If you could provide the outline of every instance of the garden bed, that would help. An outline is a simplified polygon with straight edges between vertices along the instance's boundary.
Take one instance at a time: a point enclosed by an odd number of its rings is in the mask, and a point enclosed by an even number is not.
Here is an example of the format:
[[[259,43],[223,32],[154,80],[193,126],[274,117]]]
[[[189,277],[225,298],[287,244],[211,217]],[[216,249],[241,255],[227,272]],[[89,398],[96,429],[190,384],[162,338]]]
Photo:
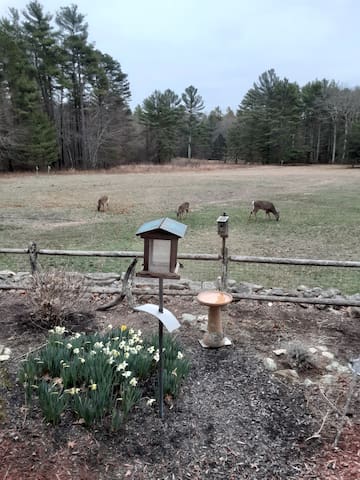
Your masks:
[[[326,373],[311,368],[299,371],[299,379],[293,383],[287,379],[273,375],[264,365],[264,358],[274,356],[273,351],[295,340],[310,347],[324,346],[344,366],[349,359],[359,356],[360,319],[349,316],[345,308],[336,310],[287,304],[271,304],[246,301],[234,302],[223,310],[223,320],[226,333],[233,345],[217,349],[203,349],[198,342],[203,336],[205,308],[193,298],[165,298],[165,307],[174,313],[181,323],[181,328],[172,334],[182,346],[183,353],[191,361],[191,370],[178,399],[166,399],[163,419],[159,418],[157,406],[150,407],[143,402],[134,410],[126,424],[116,433],[111,433],[105,424],[88,429],[66,413],[57,427],[45,423],[38,408],[26,409],[24,402],[24,391],[15,381],[19,365],[28,352],[45,344],[47,333],[35,330],[29,321],[29,313],[24,306],[24,292],[0,292],[0,343],[11,349],[10,360],[1,363],[1,387],[0,478],[36,480],[47,479],[188,479],[359,479],[359,442],[360,424],[358,387],[353,398],[337,450],[332,447],[341,412],[348,392],[350,373],[338,376],[330,387],[319,388],[319,375]],[[107,312],[96,312],[91,316],[72,318],[72,330],[90,332],[104,329],[108,325],[126,324],[147,334],[157,332],[157,321],[143,313],[135,312],[124,303]],[[95,294],[91,299],[94,306],[106,302],[107,298]],[[137,303],[157,303],[157,298],[137,297]],[[313,382],[310,387],[304,387],[305,376]],[[328,406],[330,401],[337,406],[338,412]]]

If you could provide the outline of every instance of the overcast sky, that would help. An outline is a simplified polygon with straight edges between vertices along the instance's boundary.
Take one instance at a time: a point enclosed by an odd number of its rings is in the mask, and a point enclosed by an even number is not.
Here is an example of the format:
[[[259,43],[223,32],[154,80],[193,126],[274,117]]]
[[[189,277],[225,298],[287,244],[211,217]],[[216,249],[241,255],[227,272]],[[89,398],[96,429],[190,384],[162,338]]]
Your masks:
[[[194,85],[204,99],[207,112],[218,105],[224,112],[228,106],[236,110],[244,95],[263,72],[273,68],[279,77],[285,77],[301,86],[316,79],[333,79],[344,87],[360,86],[359,56],[360,52],[360,0],[132,0],[128,1],[116,0],[42,0],[45,11],[55,14],[61,6],[77,5],[79,12],[84,14],[89,27],[89,39],[98,49],[119,61],[124,72],[128,74],[132,96],[131,107],[138,105],[156,89],[162,91],[169,88],[179,95],[190,85]],[[25,0],[0,0],[0,17],[7,16],[9,7],[14,7],[22,11],[29,2]]]

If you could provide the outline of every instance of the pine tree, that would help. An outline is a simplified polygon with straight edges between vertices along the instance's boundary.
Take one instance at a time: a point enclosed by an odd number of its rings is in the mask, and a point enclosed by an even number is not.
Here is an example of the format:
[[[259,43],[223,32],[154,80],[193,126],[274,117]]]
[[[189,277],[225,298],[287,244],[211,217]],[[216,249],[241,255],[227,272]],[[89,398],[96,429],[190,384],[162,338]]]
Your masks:
[[[202,98],[198,93],[198,91],[193,85],[187,87],[182,95],[182,100],[185,106],[185,120],[187,139],[187,155],[188,159],[192,159],[192,149],[193,139],[196,128],[199,124],[200,118],[200,113],[204,108],[204,102]]]

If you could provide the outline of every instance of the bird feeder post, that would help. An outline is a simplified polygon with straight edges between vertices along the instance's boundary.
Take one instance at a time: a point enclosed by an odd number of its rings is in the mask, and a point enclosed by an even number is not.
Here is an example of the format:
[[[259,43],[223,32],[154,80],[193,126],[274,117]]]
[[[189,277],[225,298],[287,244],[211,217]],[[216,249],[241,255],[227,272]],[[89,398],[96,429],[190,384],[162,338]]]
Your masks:
[[[163,418],[163,407],[164,389],[163,385],[164,383],[163,370],[164,366],[163,345],[163,324],[161,320],[159,320],[159,368],[158,372],[159,394],[159,414],[160,418]],[[163,313],[163,278],[159,278],[159,313]]]
[[[163,218],[143,224],[136,233],[144,239],[144,259],[143,270],[137,273],[138,276],[159,278],[159,304],[157,313],[154,310],[154,305],[148,304],[134,309],[144,311],[156,316],[159,320],[159,358],[158,373],[159,395],[159,416],[163,419],[164,381],[164,377],[163,373],[164,365],[163,338],[163,324],[171,331],[180,326],[175,317],[167,310],[163,306],[163,282],[164,278],[171,279],[179,279],[177,257],[177,249],[178,239],[184,236],[187,226],[174,220],[167,218]]]

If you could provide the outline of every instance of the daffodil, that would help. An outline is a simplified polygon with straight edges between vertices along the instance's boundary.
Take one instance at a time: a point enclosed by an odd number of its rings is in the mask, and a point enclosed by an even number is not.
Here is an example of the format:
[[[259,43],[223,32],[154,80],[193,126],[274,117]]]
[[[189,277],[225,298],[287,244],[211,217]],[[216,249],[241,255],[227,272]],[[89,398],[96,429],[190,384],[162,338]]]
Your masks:
[[[56,326],[55,329],[55,333],[61,335],[63,335],[64,334],[66,330],[65,327],[60,326]]]
[[[124,361],[121,363],[120,363],[116,369],[117,371],[126,370],[126,368],[128,365],[128,363]]]
[[[64,392],[67,393],[71,395],[79,394],[80,390],[81,389],[73,387],[69,389],[64,390],[66,391]]]
[[[125,325],[121,325],[121,332],[123,332],[127,330],[127,326]]]
[[[95,383],[93,383],[89,385],[90,390],[95,391],[97,388],[97,384]]]
[[[134,377],[130,380],[129,384],[130,382],[130,385],[135,387],[136,386],[138,382],[136,378]]]
[[[178,359],[182,359],[184,355],[183,356],[182,352],[178,351],[177,358]]]
[[[149,398],[151,399],[148,399],[146,403],[147,403],[148,406],[150,406],[157,400],[153,398]]]
[[[122,377],[123,376],[126,378],[130,377],[132,373],[131,371],[126,371],[122,373]]]

